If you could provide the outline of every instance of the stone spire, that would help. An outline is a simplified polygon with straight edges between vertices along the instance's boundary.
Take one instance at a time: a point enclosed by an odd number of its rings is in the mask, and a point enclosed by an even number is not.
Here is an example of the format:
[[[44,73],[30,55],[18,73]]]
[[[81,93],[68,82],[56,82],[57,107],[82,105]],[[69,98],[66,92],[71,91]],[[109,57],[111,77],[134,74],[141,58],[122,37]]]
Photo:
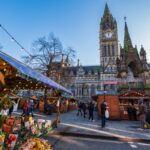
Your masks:
[[[142,45],[141,44],[140,55],[141,56],[145,57],[146,55],[146,53]]]
[[[103,16],[101,19],[101,24],[100,22],[101,27],[103,30],[110,29],[115,29],[113,28],[117,27],[117,22],[116,21],[110,12],[109,8],[106,2]]]
[[[126,21],[126,17],[124,17],[125,21],[124,35],[124,47],[125,51],[127,51],[131,48],[133,48],[132,43],[128,29],[128,27]]]
[[[106,16],[110,14],[110,12],[109,8],[107,4],[107,2],[106,2],[104,11],[104,15],[102,16]]]

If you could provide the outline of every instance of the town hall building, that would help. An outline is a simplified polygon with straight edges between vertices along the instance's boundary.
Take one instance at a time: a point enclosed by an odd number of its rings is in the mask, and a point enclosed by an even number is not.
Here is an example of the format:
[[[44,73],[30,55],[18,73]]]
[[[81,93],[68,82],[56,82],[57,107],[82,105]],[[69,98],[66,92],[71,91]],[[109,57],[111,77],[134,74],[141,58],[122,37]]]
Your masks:
[[[132,45],[132,43],[128,29],[127,23],[125,18],[124,36],[124,40],[123,47],[118,44],[118,28],[116,19],[112,15],[106,2],[103,15],[100,22],[99,43],[100,65],[92,66],[81,66],[79,59],[77,65],[71,67],[63,63],[63,78],[69,79],[64,83],[66,87],[72,91],[74,97],[80,100],[88,101],[91,100],[91,96],[103,91],[110,92],[120,92],[124,90],[129,90],[134,89],[139,90],[143,90],[147,87],[150,87],[150,79],[149,68],[147,62],[146,55],[146,51],[142,45],[139,54],[137,48]]]

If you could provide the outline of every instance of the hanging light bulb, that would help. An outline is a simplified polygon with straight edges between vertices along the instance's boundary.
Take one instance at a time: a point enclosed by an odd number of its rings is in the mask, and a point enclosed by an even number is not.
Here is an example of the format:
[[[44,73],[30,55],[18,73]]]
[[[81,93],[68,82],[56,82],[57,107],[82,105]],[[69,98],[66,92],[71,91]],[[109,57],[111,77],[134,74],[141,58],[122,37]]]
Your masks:
[[[11,41],[14,42],[14,38],[12,36]]]
[[[24,48],[22,46],[21,51],[24,51]]]

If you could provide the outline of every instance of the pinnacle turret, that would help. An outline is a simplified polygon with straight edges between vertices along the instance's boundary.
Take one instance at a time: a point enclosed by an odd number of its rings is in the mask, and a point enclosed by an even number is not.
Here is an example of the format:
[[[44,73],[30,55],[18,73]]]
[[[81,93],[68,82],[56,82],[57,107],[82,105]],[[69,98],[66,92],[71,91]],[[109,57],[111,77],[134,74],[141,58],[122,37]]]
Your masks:
[[[104,15],[103,16],[109,15],[110,13],[109,7],[108,7],[107,3],[105,4]]]
[[[107,4],[108,3],[106,3],[103,16],[101,19],[101,27],[103,30],[108,29],[115,29],[113,28],[117,27],[117,22],[116,21],[110,12],[109,8]]]
[[[125,51],[128,51],[130,48],[133,48],[133,46],[132,46],[132,41],[131,41],[130,34],[129,34],[128,27],[125,19],[125,29],[124,29],[124,49],[125,49]],[[125,18],[126,19],[126,18]]]
[[[141,56],[146,56],[146,53],[142,45],[141,44],[140,55]]]

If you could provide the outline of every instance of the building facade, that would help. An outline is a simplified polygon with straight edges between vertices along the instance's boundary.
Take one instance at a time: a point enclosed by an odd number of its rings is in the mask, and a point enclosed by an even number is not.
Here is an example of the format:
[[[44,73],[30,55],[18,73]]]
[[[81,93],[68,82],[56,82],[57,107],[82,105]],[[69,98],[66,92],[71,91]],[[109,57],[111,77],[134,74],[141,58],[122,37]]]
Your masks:
[[[108,7],[107,3],[106,3],[103,15],[101,19],[100,26],[99,38],[100,54],[100,64],[102,69],[101,70],[101,79],[103,82],[101,82],[101,89],[105,90],[104,87],[104,82],[111,81],[112,82],[117,80],[116,76],[117,74],[116,60],[119,54],[118,45],[118,32],[116,19],[113,17]],[[116,88],[112,86],[116,86],[114,85],[112,85],[108,87],[108,84],[106,90],[111,89],[115,90]]]
[[[79,59],[77,66],[72,67],[68,67],[65,62],[62,64],[63,68],[63,73],[62,71],[63,79],[62,84],[72,91],[74,97],[80,100],[89,101],[93,95],[97,94],[97,91],[117,91],[121,92],[121,90],[125,86],[127,91],[133,88],[139,89],[137,87],[144,88],[144,84],[145,85],[149,86],[149,70],[146,58],[146,52],[142,46],[139,55],[137,48],[132,46],[132,42],[129,34],[127,24],[125,20],[124,40],[124,44],[123,48],[118,46],[118,35],[117,22],[111,13],[108,7],[107,3],[106,3],[103,15],[100,22],[99,42],[100,60],[100,65],[94,66],[84,66],[80,65]],[[116,84],[110,84],[112,83],[118,83]]]

